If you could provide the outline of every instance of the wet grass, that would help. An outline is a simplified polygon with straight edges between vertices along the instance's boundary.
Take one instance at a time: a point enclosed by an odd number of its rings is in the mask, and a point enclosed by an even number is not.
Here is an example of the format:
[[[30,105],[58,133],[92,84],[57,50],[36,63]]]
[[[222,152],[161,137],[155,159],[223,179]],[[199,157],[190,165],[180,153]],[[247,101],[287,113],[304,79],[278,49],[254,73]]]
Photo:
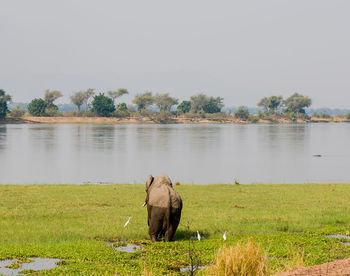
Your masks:
[[[190,265],[189,237],[195,237],[197,229],[204,237],[200,242],[194,241],[191,248],[202,265],[214,264],[217,250],[224,245],[235,245],[238,241],[255,240],[268,254],[268,268],[271,273],[302,265],[312,265],[343,258],[350,257],[350,247],[342,244],[338,240],[324,237],[329,234],[350,234],[350,186],[346,184],[301,184],[261,185],[180,185],[175,188],[183,198],[184,206],[181,222],[175,238],[176,242],[151,244],[148,239],[146,208],[141,207],[145,197],[144,185],[56,185],[0,186],[0,259],[20,259],[32,257],[47,257],[63,259],[58,267],[45,273],[54,275],[69,274],[101,274],[140,275],[145,270],[152,271],[154,275],[170,274],[178,275],[180,268]],[[113,242],[127,241],[142,245],[143,251],[135,253],[118,252],[111,246],[106,246],[106,241]],[[124,229],[124,224],[131,215],[129,226]],[[223,231],[227,231],[226,243],[222,237]]]

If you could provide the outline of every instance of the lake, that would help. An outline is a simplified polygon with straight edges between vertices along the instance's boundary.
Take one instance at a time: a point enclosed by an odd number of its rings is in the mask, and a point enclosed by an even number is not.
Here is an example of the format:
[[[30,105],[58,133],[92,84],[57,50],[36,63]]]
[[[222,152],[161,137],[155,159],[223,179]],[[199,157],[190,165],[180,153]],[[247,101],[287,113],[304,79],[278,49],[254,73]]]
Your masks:
[[[342,182],[350,183],[350,123],[321,123],[317,124],[307,124],[235,125],[229,124],[219,125],[112,125],[76,124],[0,125],[0,184],[31,184],[36,183],[45,184],[120,183],[145,183],[148,174],[157,175],[167,173],[174,182],[203,184],[218,183],[232,183],[236,180],[243,184],[256,183],[298,183],[315,182],[319,183]]]

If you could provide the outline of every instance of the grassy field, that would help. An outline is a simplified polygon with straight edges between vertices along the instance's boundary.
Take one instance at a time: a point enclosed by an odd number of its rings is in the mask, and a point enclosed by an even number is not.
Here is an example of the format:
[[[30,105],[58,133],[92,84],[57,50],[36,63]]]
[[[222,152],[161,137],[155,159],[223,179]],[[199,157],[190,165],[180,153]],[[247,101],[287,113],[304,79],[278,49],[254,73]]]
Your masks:
[[[140,275],[145,267],[155,275],[179,275],[179,267],[184,267],[190,264],[189,245],[196,259],[203,265],[213,264],[217,249],[224,245],[234,245],[240,240],[253,239],[262,246],[269,256],[268,263],[270,274],[300,265],[313,265],[344,258],[350,257],[350,247],[342,244],[337,240],[323,237],[327,234],[350,234],[350,186],[346,184],[337,184],[229,185],[181,185],[176,187],[184,202],[181,222],[173,243],[150,243],[147,231],[147,210],[141,206],[145,198],[144,185],[119,185],[56,185],[0,186],[0,259],[32,257],[50,257],[62,259],[59,267],[45,273],[52,275],[71,274],[83,275],[100,274]],[[143,251],[136,253],[117,252],[113,247],[105,245],[107,241],[119,244],[126,242],[135,242],[142,245]],[[191,240],[196,234],[197,229],[204,237],[201,241]],[[123,227],[129,216],[132,217],[128,226]],[[226,243],[222,237],[223,231],[227,231]]]

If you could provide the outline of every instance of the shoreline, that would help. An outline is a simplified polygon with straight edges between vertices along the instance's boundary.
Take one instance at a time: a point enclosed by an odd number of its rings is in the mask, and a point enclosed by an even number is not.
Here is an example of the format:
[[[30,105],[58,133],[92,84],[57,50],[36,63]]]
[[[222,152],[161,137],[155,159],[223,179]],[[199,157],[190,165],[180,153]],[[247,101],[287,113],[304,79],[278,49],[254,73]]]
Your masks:
[[[330,119],[312,117],[310,120],[302,120],[298,119],[297,121],[288,120],[284,118],[280,118],[272,121],[264,119],[259,119],[257,122],[245,121],[233,118],[219,118],[221,117],[213,118],[190,118],[182,116],[169,118],[169,122],[159,122],[147,117],[129,117],[125,118],[105,117],[42,117],[27,116],[20,118],[13,118],[9,117],[4,119],[0,119],[0,124],[293,124],[297,123],[301,124],[312,123],[335,123],[350,122],[350,119],[340,118],[328,118]]]

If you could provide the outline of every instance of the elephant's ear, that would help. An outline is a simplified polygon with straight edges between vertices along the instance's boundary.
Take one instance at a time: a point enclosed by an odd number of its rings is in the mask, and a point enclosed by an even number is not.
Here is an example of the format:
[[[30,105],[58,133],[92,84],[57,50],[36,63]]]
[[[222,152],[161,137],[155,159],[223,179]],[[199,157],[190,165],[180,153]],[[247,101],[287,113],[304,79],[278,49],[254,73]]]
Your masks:
[[[146,186],[146,193],[153,182],[154,178],[152,175],[149,175],[147,179]]]

